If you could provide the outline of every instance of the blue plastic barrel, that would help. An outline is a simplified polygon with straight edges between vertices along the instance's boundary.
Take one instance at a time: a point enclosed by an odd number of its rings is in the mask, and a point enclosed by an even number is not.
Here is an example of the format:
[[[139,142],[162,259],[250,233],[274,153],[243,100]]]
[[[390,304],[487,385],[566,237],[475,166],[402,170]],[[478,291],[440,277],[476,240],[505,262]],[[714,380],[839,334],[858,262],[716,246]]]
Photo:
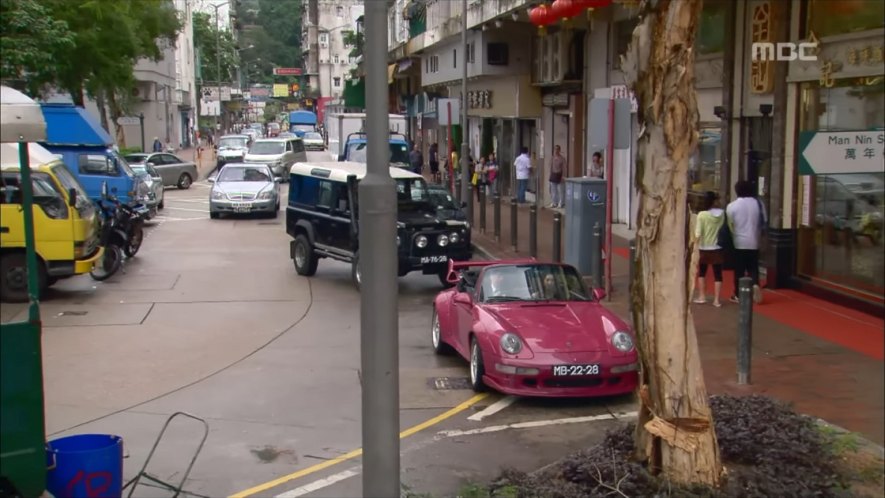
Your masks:
[[[49,467],[47,478],[47,490],[56,498],[119,498],[122,494],[123,466],[123,444],[121,436],[94,434],[84,434],[64,437],[47,442],[47,463]]]

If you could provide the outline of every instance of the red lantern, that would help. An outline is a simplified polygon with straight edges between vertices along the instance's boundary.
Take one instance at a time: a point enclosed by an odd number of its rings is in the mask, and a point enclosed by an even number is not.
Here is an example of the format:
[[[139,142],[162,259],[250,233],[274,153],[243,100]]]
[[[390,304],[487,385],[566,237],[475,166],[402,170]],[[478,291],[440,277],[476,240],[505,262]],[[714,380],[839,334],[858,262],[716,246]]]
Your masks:
[[[529,11],[529,20],[535,25],[539,27],[539,32],[543,35],[547,26],[556,22],[556,18],[551,15],[550,7],[546,5],[541,5]]]
[[[582,11],[581,0],[555,0],[550,9],[550,13],[554,19],[559,20],[566,21],[570,18],[578,14]]]

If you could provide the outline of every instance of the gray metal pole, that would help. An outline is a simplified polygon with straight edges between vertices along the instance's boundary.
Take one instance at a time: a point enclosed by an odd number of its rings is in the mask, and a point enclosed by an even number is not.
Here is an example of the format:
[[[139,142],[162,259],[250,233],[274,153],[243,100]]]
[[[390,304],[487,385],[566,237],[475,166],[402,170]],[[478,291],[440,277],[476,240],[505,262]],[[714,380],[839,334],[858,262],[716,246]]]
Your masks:
[[[485,190],[481,185],[480,188],[479,194],[480,198],[479,204],[480,210],[480,220],[479,218],[480,233],[486,233],[486,211],[487,213],[486,204],[486,195]]]
[[[561,249],[562,227],[562,215],[558,212],[553,215],[553,262],[560,262],[562,258]]]
[[[499,193],[495,191],[493,199],[494,205],[493,217],[494,235],[496,243],[500,242],[501,232],[501,197]]]
[[[531,257],[538,258],[537,224],[537,206],[532,204],[529,209],[529,252]]]
[[[594,225],[592,233],[590,253],[590,267],[592,282],[594,288],[603,288],[604,283],[602,276],[602,258],[603,240],[602,229],[597,221]]]
[[[217,83],[218,113],[215,120],[215,130],[213,130],[213,136],[217,134],[219,129],[219,125],[221,121],[221,63],[220,40],[219,8],[224,4],[214,5],[216,22],[216,71]]]
[[[397,205],[395,184],[390,175],[388,156],[387,42],[388,37],[387,2],[365,0],[366,107],[367,137],[367,174],[359,183],[359,246],[360,260],[369,263],[361,266],[361,335],[363,482],[362,497],[397,497],[401,495],[399,433],[400,427],[398,350],[396,214]]]
[[[518,213],[517,200],[515,197],[511,197],[510,211],[511,237],[511,244],[513,252],[518,252]]]
[[[743,277],[739,279],[739,306],[737,366],[737,380],[739,385],[745,385],[751,383],[751,359],[752,337],[753,301],[753,280],[749,277]]]
[[[469,173],[469,147],[468,118],[467,97],[468,93],[467,86],[467,65],[468,61],[467,52],[467,0],[462,0],[462,5],[461,22],[462,32],[461,41],[462,87],[460,103],[461,109],[461,123],[462,137],[460,158],[461,164],[461,200],[467,203],[467,216],[469,220],[473,221],[473,202],[470,196],[469,187],[471,179]]]

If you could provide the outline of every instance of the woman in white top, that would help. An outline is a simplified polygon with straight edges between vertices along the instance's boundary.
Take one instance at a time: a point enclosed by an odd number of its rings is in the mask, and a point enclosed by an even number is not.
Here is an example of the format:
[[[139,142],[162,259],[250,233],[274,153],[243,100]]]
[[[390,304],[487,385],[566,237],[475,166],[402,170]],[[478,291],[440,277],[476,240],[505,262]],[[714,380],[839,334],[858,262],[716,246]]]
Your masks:
[[[767,224],[767,218],[761,203],[754,195],[753,183],[744,180],[736,182],[735,189],[737,198],[726,207],[727,219],[734,243],[734,295],[729,299],[733,302],[738,303],[739,279],[748,274],[753,282],[753,299],[758,305],[762,300],[762,295],[759,283],[759,251],[762,234]]]

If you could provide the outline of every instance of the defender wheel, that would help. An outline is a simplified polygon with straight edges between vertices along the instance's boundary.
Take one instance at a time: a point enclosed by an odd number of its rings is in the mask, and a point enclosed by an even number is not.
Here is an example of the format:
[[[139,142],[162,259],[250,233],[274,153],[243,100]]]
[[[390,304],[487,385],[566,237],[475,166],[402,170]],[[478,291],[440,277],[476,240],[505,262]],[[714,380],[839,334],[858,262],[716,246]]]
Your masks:
[[[361,273],[359,261],[359,251],[355,251],[352,262],[352,279],[354,284],[358,291],[361,289]]]
[[[484,371],[484,367],[481,349],[475,337],[471,337],[470,344],[470,381],[472,389],[476,392],[484,392],[486,387],[483,381]]]
[[[0,297],[5,302],[15,303],[28,302],[29,298],[28,293],[27,263],[25,253],[12,253],[0,257]],[[46,269],[42,262],[38,258],[38,297],[43,297],[46,287],[48,287]]]
[[[307,236],[303,234],[299,234],[295,240],[294,256],[293,260],[296,271],[299,275],[306,276],[313,276],[316,272],[318,264],[318,257],[316,256]]]

